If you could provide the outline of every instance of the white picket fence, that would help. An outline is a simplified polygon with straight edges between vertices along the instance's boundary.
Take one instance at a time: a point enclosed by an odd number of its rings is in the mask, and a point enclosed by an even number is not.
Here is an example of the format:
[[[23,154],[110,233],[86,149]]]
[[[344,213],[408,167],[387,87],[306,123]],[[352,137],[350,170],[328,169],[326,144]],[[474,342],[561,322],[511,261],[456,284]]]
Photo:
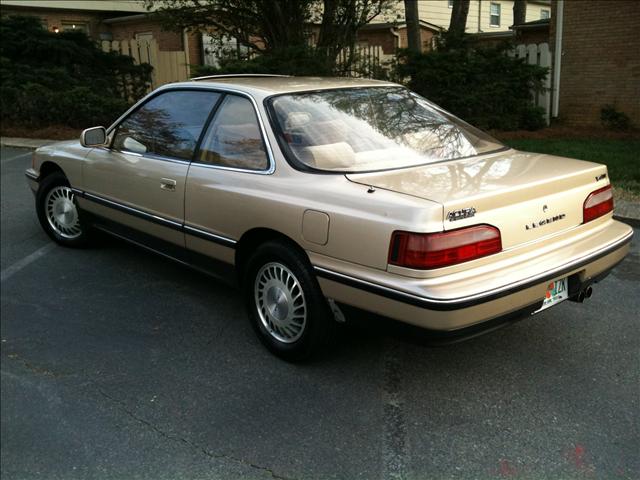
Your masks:
[[[528,64],[536,65],[549,68],[549,71],[544,82],[544,92],[535,92],[532,94],[534,104],[544,109],[545,113],[545,119],[548,126],[551,112],[551,76],[552,56],[548,43],[541,43],[539,44],[521,44],[517,45],[511,54],[517,58],[525,58]]]
[[[153,67],[151,88],[154,89],[165,84],[180,81],[186,81],[189,77],[189,66],[186,52],[182,51],[160,51],[156,39],[148,40],[133,40],[121,41],[102,41],[101,46],[102,50],[106,52],[113,51],[132,57],[136,64],[147,63]]]

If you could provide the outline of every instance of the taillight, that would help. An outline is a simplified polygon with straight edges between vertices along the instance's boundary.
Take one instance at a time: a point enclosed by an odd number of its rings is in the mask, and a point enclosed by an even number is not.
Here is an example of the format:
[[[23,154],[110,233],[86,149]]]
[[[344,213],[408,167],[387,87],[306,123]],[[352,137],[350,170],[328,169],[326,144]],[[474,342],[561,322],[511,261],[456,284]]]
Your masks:
[[[614,203],[612,189],[610,185],[609,185],[591,193],[586,199],[583,205],[583,223],[586,223],[613,211],[614,207]]]
[[[415,233],[403,231],[395,231],[392,235],[388,260],[390,264],[415,269],[431,269],[444,267],[472,260],[502,251],[500,231],[495,227],[487,225],[478,225],[445,232],[431,233]]]

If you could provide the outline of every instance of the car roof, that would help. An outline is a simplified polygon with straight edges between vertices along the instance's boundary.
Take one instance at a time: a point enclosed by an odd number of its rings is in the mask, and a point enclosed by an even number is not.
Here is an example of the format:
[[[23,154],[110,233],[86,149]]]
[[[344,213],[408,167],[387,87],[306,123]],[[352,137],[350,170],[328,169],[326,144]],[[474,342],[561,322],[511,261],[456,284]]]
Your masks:
[[[274,75],[248,75],[223,75],[197,78],[188,83],[192,86],[194,81],[199,85],[211,87],[220,86],[228,88],[232,88],[250,93],[260,93],[265,96],[273,94],[289,93],[314,90],[361,87],[382,86],[396,86],[396,84],[384,81],[368,79],[343,77],[280,76]]]

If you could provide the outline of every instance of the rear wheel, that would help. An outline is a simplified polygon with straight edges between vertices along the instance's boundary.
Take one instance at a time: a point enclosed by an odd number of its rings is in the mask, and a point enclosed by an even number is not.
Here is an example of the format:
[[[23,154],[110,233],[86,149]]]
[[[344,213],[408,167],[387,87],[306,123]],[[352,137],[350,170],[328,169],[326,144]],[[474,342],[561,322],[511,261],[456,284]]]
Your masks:
[[[285,360],[296,361],[305,359],[319,352],[330,335],[334,321],[327,303],[304,255],[292,247],[280,242],[268,242],[259,247],[247,262],[243,286],[246,305],[251,323],[262,343],[272,352]]]
[[[74,247],[84,246],[88,240],[88,230],[81,217],[75,201],[75,196],[65,176],[60,172],[56,172],[49,175],[42,180],[36,195],[36,209],[41,226],[52,239],[63,246]]]

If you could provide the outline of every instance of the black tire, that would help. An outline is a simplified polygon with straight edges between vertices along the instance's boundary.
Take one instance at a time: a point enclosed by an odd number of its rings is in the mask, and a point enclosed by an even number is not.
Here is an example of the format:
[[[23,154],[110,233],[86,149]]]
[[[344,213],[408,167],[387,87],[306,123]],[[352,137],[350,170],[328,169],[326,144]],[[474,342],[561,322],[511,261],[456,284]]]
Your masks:
[[[69,192],[70,186],[66,177],[62,172],[54,172],[42,179],[36,194],[36,209],[38,218],[41,225],[50,238],[62,246],[77,248],[85,247],[88,243],[90,234],[88,226],[83,220],[77,207],[73,194]],[[66,191],[75,211],[72,212],[72,218],[77,218],[77,223],[65,232],[60,228],[57,232],[48,218],[47,207],[46,203],[48,196],[54,189],[62,190]],[[67,187],[62,189],[59,187]]]
[[[327,302],[321,291],[307,258],[293,246],[280,241],[270,241],[261,245],[248,259],[243,277],[243,294],[250,322],[260,340],[270,351],[284,360],[293,362],[305,360],[320,353],[330,337],[336,324]],[[276,321],[276,317],[268,315],[264,303],[260,314],[260,298],[267,298],[269,288],[262,287],[263,297],[260,296],[257,280],[259,273],[262,280],[267,275],[272,275],[269,270],[277,271],[276,265],[284,266],[284,276],[287,270],[293,277],[302,293],[302,300],[305,305],[305,317],[303,327],[284,342],[276,337],[285,335],[285,330],[276,331],[279,327],[271,323],[274,328],[269,327],[270,322]],[[292,301],[282,309],[301,312],[300,305]],[[277,291],[277,287],[272,286],[270,291]],[[276,303],[274,312],[278,312]],[[292,292],[296,292],[295,284]],[[286,332],[294,331],[287,328]]]

